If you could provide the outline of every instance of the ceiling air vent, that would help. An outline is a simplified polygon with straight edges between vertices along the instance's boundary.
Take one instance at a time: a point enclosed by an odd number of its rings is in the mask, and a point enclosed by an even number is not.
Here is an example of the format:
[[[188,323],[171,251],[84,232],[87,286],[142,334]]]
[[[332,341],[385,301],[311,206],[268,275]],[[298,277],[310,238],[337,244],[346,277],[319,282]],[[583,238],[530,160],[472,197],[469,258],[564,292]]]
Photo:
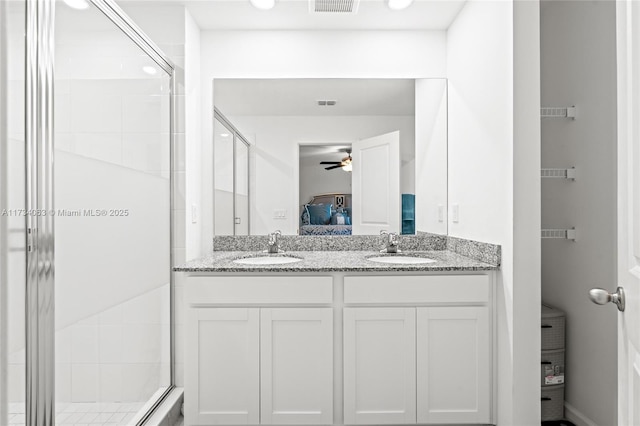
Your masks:
[[[309,0],[310,12],[313,13],[331,13],[352,14],[356,14],[357,12],[360,0]]]
[[[338,101],[332,100],[318,100],[317,102],[318,106],[335,106],[337,102]]]

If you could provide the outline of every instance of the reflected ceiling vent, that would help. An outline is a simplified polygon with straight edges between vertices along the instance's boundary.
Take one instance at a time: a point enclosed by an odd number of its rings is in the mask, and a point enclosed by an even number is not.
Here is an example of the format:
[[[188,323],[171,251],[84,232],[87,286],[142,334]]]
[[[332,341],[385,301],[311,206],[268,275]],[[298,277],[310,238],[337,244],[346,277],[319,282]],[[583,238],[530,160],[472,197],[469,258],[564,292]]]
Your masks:
[[[317,102],[318,106],[335,106],[337,102],[336,100],[318,100]]]
[[[351,14],[355,14],[357,13],[360,0],[309,0],[309,5],[310,13],[330,13]]]

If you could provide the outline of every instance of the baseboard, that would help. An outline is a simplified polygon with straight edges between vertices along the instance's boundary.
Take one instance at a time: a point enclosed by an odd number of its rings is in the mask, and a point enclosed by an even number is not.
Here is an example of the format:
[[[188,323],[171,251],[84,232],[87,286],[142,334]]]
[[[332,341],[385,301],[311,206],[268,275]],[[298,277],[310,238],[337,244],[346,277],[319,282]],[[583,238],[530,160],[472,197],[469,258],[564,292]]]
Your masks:
[[[566,402],[564,403],[565,411],[565,415],[566,419],[571,421],[577,426],[599,426],[585,415],[570,404]]]

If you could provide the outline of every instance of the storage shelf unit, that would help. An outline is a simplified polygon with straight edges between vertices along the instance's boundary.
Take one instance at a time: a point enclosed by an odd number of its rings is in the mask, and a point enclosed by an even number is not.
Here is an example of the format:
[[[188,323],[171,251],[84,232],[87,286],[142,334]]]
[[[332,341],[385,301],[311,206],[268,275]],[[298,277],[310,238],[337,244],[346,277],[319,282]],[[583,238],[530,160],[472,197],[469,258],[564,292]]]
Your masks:
[[[564,416],[564,387],[565,355],[565,314],[561,311],[546,305],[542,305],[541,320],[541,408],[541,421],[561,420]]]

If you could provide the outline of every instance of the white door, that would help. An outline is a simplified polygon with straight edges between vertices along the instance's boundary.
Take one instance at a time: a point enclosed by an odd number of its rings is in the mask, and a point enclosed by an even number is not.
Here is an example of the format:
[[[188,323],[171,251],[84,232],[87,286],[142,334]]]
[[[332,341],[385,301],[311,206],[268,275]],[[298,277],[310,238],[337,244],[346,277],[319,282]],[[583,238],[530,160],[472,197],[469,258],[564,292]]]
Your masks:
[[[333,308],[282,308],[272,309],[262,308],[261,313],[261,424],[291,424],[295,425],[318,424],[333,424]]]
[[[191,308],[188,312],[187,338],[186,347],[193,349],[186,353],[185,372],[185,425],[231,425],[235,424],[250,425],[259,423],[259,339],[260,317],[258,308]]]
[[[434,308],[417,308],[417,423],[456,424],[490,424],[491,380],[489,314],[487,307],[432,307]]]
[[[400,173],[399,130],[391,133],[357,141],[352,144],[352,157],[353,161],[352,178],[352,232],[356,235],[378,235],[381,230],[400,233],[401,198],[400,191]]]
[[[640,2],[627,0],[617,2],[618,112],[618,281],[626,294],[626,309],[618,316],[618,425],[640,425],[640,122],[638,118],[640,113],[640,32]]]
[[[415,308],[345,308],[343,312],[344,316],[344,424],[416,424],[416,371]]]

